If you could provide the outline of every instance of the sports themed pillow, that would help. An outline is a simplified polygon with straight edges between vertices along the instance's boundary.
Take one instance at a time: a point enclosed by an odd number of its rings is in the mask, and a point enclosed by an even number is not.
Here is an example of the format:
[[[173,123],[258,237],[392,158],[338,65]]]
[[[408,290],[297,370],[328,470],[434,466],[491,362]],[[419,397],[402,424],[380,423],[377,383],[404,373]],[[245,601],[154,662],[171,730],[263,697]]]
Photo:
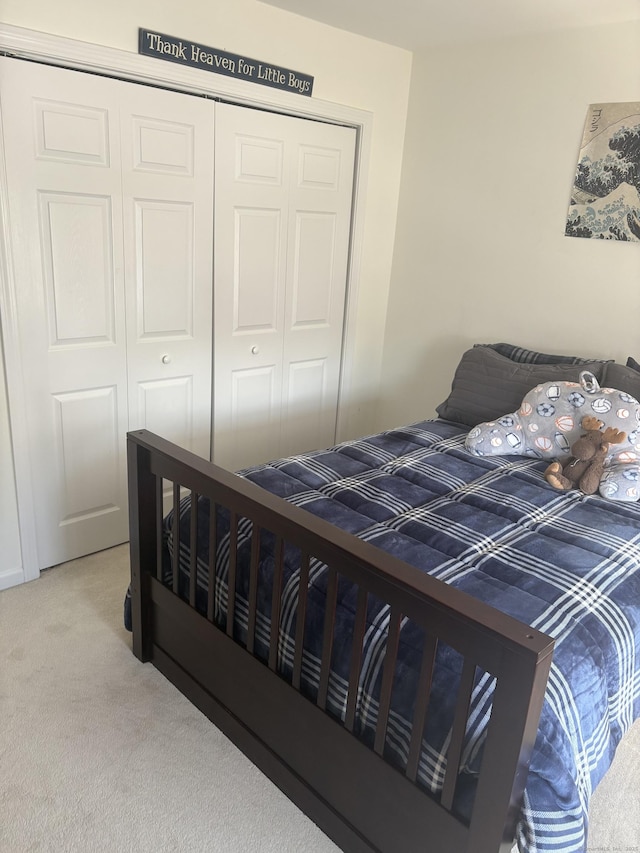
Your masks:
[[[603,424],[602,430],[612,427],[627,434],[623,443],[610,445],[599,490],[603,497],[621,501],[637,501],[639,496],[638,483],[640,476],[640,403],[628,393],[610,388],[601,388],[593,374],[582,370],[579,383],[570,381],[548,382],[538,385],[526,394],[518,410],[474,427],[467,436],[466,449],[476,456],[523,455],[549,460],[569,455],[571,446],[581,434],[581,425],[584,415],[595,415]]]

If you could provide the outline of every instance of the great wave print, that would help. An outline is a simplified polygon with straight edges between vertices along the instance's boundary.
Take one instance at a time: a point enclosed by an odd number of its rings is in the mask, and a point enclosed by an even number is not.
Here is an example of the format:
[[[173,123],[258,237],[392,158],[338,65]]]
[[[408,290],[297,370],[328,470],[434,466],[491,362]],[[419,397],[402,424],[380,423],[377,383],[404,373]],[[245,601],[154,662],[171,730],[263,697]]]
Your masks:
[[[640,102],[629,103],[591,104],[588,109],[567,218],[565,235],[575,237],[628,241],[640,241]]]

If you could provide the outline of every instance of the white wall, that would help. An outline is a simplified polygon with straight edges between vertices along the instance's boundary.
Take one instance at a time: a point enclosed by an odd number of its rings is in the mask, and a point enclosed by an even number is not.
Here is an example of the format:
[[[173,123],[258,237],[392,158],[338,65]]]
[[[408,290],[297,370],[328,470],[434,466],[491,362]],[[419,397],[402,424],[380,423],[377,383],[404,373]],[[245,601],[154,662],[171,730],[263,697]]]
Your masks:
[[[640,244],[564,237],[564,227],[587,107],[590,103],[640,101],[640,23],[588,28],[550,35],[448,49],[414,57],[402,185],[385,342],[379,427],[434,416],[434,407],[446,397],[459,355],[475,342],[506,341],[548,351],[610,357],[623,362],[630,353],[640,359]]]
[[[344,419],[343,437],[353,436],[372,430],[378,398],[388,291],[389,287],[411,69],[411,56],[409,52],[343,32],[252,0],[188,0],[179,4],[152,0],[114,0],[99,5],[82,0],[28,0],[4,0],[0,6],[0,23],[16,26],[136,53],[139,26],[313,75],[315,98],[368,111],[374,116],[357,305],[357,316],[351,386],[356,391]],[[15,494],[11,477],[10,445],[0,420],[0,467],[2,471],[2,501],[15,511]],[[14,529],[5,528],[5,513],[0,518],[2,541],[17,542]],[[5,550],[0,548],[0,573],[4,570]],[[4,388],[0,382],[0,417],[4,403]]]

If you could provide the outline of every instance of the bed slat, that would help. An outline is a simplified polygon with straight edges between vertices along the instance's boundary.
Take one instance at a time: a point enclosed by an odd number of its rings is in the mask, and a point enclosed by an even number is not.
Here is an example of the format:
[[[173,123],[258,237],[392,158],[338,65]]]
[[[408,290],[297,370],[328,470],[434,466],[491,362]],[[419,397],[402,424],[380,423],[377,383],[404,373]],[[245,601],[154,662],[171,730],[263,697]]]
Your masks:
[[[155,506],[156,524],[156,578],[162,582],[162,578],[163,566],[163,478],[159,477],[155,479],[155,498],[156,502]]]
[[[366,627],[366,621],[368,594],[365,588],[360,586],[358,590],[357,604],[353,635],[347,706],[345,718],[345,726],[351,733],[354,727],[359,689],[359,679],[362,662],[362,654],[364,638]]]
[[[192,490],[190,500],[190,551],[189,574],[189,601],[191,607],[195,607],[196,601],[197,579],[197,549],[191,547],[191,543],[197,542],[198,528],[198,494]]]
[[[459,686],[450,746],[447,753],[447,765],[440,803],[448,810],[452,808],[460,764],[469,710],[476,665],[466,657]]]
[[[238,529],[238,516],[236,512],[232,511],[230,513],[229,566],[228,573],[228,592],[226,634],[232,638],[234,629],[235,611],[236,585],[237,559]]]
[[[214,611],[216,579],[217,534],[217,526],[216,522],[217,510],[216,504],[210,500],[209,513],[209,544],[208,577],[208,588],[207,617],[209,621],[213,622],[214,618]]]
[[[274,562],[274,574],[272,588],[272,599],[270,629],[269,667],[272,671],[276,671],[278,658],[279,632],[281,605],[282,586],[284,551],[284,545],[282,537],[278,537],[276,543],[274,551],[275,555]]]
[[[257,613],[258,571],[259,564],[260,544],[260,528],[254,524],[252,532],[251,547],[249,590],[248,604],[249,608],[247,632],[247,651],[253,654],[255,645],[255,633]]]
[[[179,568],[180,538],[180,523],[173,525],[173,566],[172,587],[174,593],[178,593]],[[173,511],[175,520],[180,518],[180,487],[179,483],[173,483]]]
[[[310,559],[308,554],[301,555],[301,564],[299,578],[299,585],[297,611],[296,620],[295,643],[294,661],[292,679],[292,685],[298,692],[300,688],[304,638],[304,631],[306,612],[307,598],[309,579]]]
[[[430,695],[433,670],[437,648],[437,638],[425,633],[425,640],[415,702],[410,744],[407,762],[406,775],[411,781],[416,782],[420,754]]]
[[[383,670],[383,675],[374,746],[374,751],[379,755],[383,754],[385,742],[392,692],[400,632],[402,614],[396,609],[392,607],[390,616]]]
[[[322,710],[326,709],[329,679],[333,646],[337,592],[338,574],[334,567],[329,567],[327,584],[323,634],[323,641],[321,661],[321,669],[318,689],[317,704]]]

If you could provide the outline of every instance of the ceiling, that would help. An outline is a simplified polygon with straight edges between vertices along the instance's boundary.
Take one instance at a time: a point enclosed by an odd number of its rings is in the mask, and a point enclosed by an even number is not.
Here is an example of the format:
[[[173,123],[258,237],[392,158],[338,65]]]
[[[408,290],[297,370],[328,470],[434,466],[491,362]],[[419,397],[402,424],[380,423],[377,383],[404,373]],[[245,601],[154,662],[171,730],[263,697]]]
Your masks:
[[[640,20],[640,0],[261,0],[268,4],[332,26],[415,51],[434,45],[477,41],[605,24]]]

